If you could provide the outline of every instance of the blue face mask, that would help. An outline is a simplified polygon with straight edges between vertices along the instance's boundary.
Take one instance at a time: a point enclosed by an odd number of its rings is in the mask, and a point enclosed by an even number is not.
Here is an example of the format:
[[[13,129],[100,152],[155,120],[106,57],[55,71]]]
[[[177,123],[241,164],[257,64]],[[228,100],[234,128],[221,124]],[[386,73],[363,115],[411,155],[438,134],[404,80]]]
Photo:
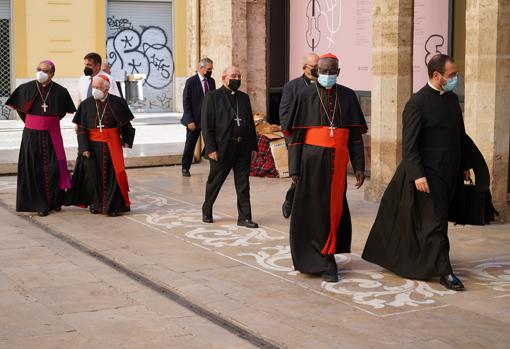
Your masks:
[[[320,85],[326,88],[330,88],[334,86],[336,84],[337,76],[335,75],[331,75],[319,74],[318,81]]]
[[[458,77],[456,76],[453,77],[447,80],[447,83],[443,85],[443,90],[449,92],[453,91],[457,86],[458,81]]]

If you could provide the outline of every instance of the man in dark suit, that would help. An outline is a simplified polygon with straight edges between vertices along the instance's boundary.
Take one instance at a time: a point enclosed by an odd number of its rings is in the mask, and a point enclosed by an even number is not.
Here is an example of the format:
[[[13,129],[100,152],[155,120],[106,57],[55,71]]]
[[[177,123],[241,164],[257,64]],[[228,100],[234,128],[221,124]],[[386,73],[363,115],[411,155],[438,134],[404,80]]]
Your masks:
[[[283,93],[279,108],[280,122],[283,130],[286,130],[292,117],[289,113],[292,104],[296,96],[301,90],[306,88],[310,83],[314,83],[317,80],[318,74],[317,70],[318,66],[319,56],[314,53],[309,53],[303,56],[303,63],[302,67],[303,71],[302,75],[290,81],[284,86]],[[282,206],[282,212],[285,219],[290,217],[296,184],[292,183],[286,195],[285,201]],[[291,134],[286,134],[285,139],[288,146],[291,137]]]
[[[252,221],[250,199],[249,174],[251,161],[257,156],[257,141],[249,95],[238,90],[241,83],[241,74],[239,68],[235,66],[229,66],[222,74],[223,87],[211,92],[205,96],[202,111],[202,127],[205,144],[205,153],[210,161],[210,171],[206,186],[205,200],[202,209],[204,223],[213,223],[212,208],[222,186],[229,173],[233,168],[235,185],[237,196],[238,218],[237,225],[252,228],[258,228],[257,224]]]
[[[211,76],[213,69],[213,61],[208,58],[202,58],[199,63],[199,67],[196,74],[186,80],[183,95],[183,107],[184,113],[181,122],[186,128],[186,141],[183,153],[182,162],[182,175],[185,177],[190,177],[190,169],[192,162],[196,145],[201,133],[201,111],[203,98],[208,92],[215,89],[215,81]]]

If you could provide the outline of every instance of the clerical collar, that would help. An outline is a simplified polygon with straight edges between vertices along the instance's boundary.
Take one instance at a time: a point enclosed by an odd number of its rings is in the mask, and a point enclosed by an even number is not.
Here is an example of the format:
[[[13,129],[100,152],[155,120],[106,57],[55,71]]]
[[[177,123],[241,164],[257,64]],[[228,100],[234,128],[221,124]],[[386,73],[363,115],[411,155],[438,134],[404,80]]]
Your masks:
[[[430,87],[436,91],[439,92],[439,95],[443,95],[446,91],[437,89],[437,88],[433,86],[430,82],[429,80],[428,83],[429,87]]]
[[[303,74],[302,77],[304,81],[307,86],[311,83],[316,82],[314,81],[313,81],[309,78],[305,75],[307,74]]]
[[[225,91],[226,92],[230,95],[235,95],[237,91],[234,91],[228,88],[227,86],[223,85],[223,87]]]
[[[104,104],[107,100],[109,96],[109,93],[107,93],[105,98],[100,100],[99,101]]]
[[[52,80],[50,80],[45,86],[44,84],[39,82],[36,80],[36,81],[41,87],[45,89],[49,87],[52,83]]]
[[[336,90],[337,87],[336,84],[332,86],[332,87],[328,89],[320,84],[319,82],[316,82],[316,85],[322,89],[326,91],[331,91]]]

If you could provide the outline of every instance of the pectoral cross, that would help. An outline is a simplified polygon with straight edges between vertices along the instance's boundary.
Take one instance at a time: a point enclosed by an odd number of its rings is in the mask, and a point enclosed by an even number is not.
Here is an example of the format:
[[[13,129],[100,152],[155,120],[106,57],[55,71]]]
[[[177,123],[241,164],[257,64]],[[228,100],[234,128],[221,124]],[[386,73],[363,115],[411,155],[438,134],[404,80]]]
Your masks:
[[[239,115],[236,115],[236,118],[234,119],[237,123],[237,126],[240,127],[240,121],[243,119],[239,118]]]
[[[100,132],[102,132],[103,126],[102,122],[100,119],[98,126],[100,130]]]
[[[334,131],[336,128],[335,126],[331,125],[327,128],[330,130],[330,137],[333,138],[334,136]]]
[[[44,101],[43,104],[40,106],[42,107],[44,112],[47,112],[47,108],[48,106]]]

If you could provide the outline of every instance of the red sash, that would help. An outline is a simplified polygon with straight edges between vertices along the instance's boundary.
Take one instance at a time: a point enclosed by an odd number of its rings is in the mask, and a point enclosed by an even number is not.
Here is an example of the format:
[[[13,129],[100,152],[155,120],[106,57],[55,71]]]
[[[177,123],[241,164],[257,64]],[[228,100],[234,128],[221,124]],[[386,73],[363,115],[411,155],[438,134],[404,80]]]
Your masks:
[[[126,207],[131,205],[128,194],[129,190],[127,175],[125,169],[122,146],[121,143],[118,128],[103,128],[101,132],[99,129],[92,129],[88,131],[90,141],[103,142],[107,143],[109,149],[116,178],[118,184],[122,195],[125,201]]]
[[[349,134],[349,129],[337,128],[333,130],[333,138],[331,136],[329,127],[316,127],[307,129],[305,144],[335,149],[332,153],[332,175],[330,195],[330,231],[326,243],[321,252],[324,255],[336,253],[336,241],[338,228],[342,214],[343,208],[343,200],[346,187],[346,181],[347,167],[349,160],[348,144]]]

